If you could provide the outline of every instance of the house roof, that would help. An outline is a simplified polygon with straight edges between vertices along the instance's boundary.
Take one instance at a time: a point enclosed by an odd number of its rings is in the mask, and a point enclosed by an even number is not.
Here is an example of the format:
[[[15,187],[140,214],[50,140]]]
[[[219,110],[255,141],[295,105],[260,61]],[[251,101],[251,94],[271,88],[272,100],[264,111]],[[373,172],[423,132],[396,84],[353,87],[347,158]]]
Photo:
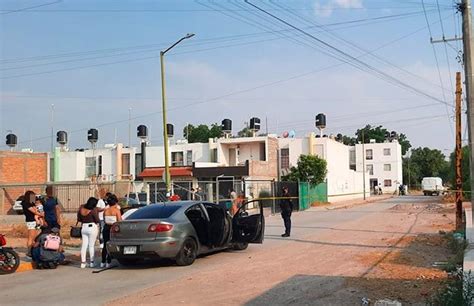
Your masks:
[[[163,176],[164,168],[165,167],[148,167],[143,170],[138,176],[138,177],[142,178],[161,177]],[[170,167],[170,176],[173,177],[177,177],[181,176],[190,177],[192,176],[192,167]]]

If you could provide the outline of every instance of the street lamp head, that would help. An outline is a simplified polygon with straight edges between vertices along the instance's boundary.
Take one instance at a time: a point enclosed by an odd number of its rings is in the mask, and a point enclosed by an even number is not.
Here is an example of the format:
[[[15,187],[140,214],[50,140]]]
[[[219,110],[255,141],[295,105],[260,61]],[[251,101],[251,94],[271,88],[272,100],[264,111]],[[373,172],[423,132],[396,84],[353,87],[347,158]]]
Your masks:
[[[189,33],[185,35],[187,36],[184,37],[184,39],[188,39],[196,35],[193,33]]]

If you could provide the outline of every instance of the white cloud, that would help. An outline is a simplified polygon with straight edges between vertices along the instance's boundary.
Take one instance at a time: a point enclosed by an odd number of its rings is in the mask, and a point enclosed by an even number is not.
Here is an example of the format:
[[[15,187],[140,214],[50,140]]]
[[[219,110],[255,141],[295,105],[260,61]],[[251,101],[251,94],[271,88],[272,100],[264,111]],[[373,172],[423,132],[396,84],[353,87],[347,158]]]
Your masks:
[[[365,7],[363,5],[362,0],[330,0],[323,3],[321,1],[317,0],[314,6],[315,14],[321,17],[328,17],[332,14],[334,9],[339,8],[343,8],[347,9],[350,8],[361,8]]]

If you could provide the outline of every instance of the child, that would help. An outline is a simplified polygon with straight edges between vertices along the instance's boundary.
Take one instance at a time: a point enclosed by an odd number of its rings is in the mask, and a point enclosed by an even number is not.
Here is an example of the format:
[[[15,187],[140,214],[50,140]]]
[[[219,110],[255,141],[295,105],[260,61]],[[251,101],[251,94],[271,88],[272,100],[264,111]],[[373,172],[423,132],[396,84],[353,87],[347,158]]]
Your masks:
[[[47,226],[45,219],[41,216],[35,215],[35,220],[37,225],[36,228],[39,229],[43,227]],[[43,200],[41,198],[37,197],[35,203],[36,208],[37,212],[43,214],[44,212]]]

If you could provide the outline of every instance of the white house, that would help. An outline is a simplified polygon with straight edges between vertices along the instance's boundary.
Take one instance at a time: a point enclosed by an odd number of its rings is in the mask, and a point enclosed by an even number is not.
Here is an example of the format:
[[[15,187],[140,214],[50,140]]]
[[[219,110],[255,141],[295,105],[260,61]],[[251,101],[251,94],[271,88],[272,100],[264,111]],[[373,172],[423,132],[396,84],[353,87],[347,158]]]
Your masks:
[[[297,162],[300,155],[316,155],[326,160],[328,172],[326,176],[328,188],[328,201],[333,202],[350,199],[363,198],[364,192],[364,185],[363,174],[355,171],[355,169],[351,169],[349,159],[349,153],[352,148],[329,138],[316,138],[312,132],[308,137],[300,138],[279,138],[280,173],[283,175],[287,174],[290,168],[297,165]],[[367,177],[365,182],[366,186],[366,196],[370,196],[369,182]]]
[[[71,151],[63,150],[57,148],[55,152],[53,161],[54,167],[54,181],[59,182],[85,181],[95,177],[102,181],[114,181],[128,179],[134,180],[136,175],[135,170],[135,164],[136,148],[129,148],[125,147],[121,144],[106,145],[102,148]]]
[[[372,139],[371,142],[366,144],[356,144],[351,151],[351,165],[359,172],[363,171],[363,161],[365,158],[365,170],[369,177],[371,190],[373,190],[375,186],[381,187],[384,193],[392,193],[396,191],[399,185],[403,183],[402,155],[401,150],[401,145],[395,140],[391,142],[376,143]]]

